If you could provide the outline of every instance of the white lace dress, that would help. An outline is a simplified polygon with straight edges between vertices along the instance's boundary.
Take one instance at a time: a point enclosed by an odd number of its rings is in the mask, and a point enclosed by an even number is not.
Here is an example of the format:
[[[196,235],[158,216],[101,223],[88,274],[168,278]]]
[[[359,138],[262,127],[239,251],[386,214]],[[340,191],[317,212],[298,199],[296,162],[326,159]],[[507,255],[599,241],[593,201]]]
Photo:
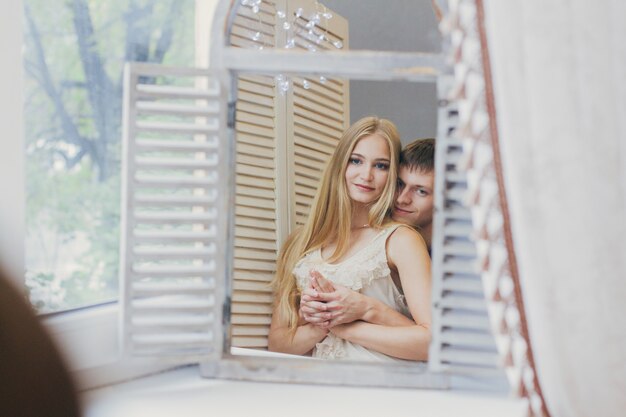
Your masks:
[[[293,270],[299,289],[304,289],[309,281],[309,274],[311,270],[315,270],[331,281],[379,300],[410,318],[410,314],[403,295],[398,290],[392,279],[386,256],[386,242],[391,233],[400,226],[396,224],[381,230],[372,241],[348,258],[336,264],[331,264],[323,260],[320,249],[309,253],[298,262]],[[316,345],[313,351],[313,357],[328,359],[363,361],[401,361],[401,360],[347,341],[329,333],[325,339]]]

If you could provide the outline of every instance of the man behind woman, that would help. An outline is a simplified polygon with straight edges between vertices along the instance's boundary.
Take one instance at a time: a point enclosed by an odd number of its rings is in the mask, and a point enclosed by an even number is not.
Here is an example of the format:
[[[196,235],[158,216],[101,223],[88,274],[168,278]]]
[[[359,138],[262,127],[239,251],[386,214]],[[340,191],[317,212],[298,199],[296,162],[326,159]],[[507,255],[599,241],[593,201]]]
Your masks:
[[[400,146],[397,130],[389,120],[367,117],[356,122],[344,133],[326,169],[306,224],[291,235],[282,249],[274,282],[275,304],[269,338],[269,349],[299,355],[311,353],[314,357],[356,360],[426,360],[430,338],[430,261],[425,240],[411,228],[402,226],[392,220],[391,213],[394,206],[398,217],[418,216],[419,207],[414,207],[406,181],[400,181],[399,199],[394,202]],[[343,299],[324,300],[322,294],[330,294]]]

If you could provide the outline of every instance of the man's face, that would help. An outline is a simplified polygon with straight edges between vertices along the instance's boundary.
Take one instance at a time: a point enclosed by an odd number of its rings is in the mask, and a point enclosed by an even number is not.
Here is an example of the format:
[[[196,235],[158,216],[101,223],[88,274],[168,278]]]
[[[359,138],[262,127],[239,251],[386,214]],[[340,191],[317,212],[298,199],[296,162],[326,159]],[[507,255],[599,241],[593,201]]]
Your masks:
[[[407,167],[401,165],[398,177],[398,184],[393,213],[393,220],[421,228],[429,228],[432,222],[433,208],[433,197],[434,177],[433,172],[425,172],[418,170],[411,170]]]

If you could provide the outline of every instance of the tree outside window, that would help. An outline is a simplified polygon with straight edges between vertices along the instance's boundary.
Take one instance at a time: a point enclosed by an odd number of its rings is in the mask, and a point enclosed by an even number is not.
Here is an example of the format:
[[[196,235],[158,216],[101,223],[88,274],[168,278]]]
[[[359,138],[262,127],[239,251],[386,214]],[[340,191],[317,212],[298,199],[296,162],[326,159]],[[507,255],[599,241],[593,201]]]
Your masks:
[[[26,73],[25,89],[26,217],[26,284],[32,304],[42,313],[65,310],[117,299],[120,198],[120,167],[123,64],[127,61],[153,62],[167,65],[192,66],[194,57],[194,1],[188,0],[25,0],[25,38],[24,61]]]

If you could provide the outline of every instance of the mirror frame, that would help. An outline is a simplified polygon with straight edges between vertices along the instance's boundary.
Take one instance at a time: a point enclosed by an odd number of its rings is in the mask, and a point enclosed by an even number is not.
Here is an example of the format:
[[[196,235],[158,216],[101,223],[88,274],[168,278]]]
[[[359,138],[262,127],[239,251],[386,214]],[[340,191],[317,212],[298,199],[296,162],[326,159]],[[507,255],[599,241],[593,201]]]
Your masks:
[[[230,80],[228,125],[231,148],[236,141],[234,126],[234,113],[237,89],[236,81],[239,74],[271,75],[296,73],[300,75],[330,76],[353,79],[389,81],[436,82],[439,73],[447,68],[442,54],[405,53],[370,51],[336,51],[313,54],[307,51],[259,50],[249,50],[227,46],[230,30],[239,5],[238,1],[223,1],[218,4],[213,20],[210,57],[211,69],[225,72]],[[206,377],[275,382],[322,383],[339,385],[444,389],[450,387],[450,375],[430,372],[426,363],[418,363],[414,365],[349,362],[336,362],[320,361],[305,357],[275,357],[232,354],[230,348],[230,299],[227,295],[222,319],[224,344],[221,359],[201,362],[201,374]],[[234,236],[234,214],[229,218],[229,233],[226,252],[228,267],[226,290],[229,294],[232,283]],[[234,207],[234,185],[229,193],[230,206]],[[231,171],[234,176],[233,149],[230,149]]]
[[[444,35],[443,54],[399,53],[372,51],[334,51],[316,55],[308,52],[273,50],[245,50],[228,47],[229,33],[239,2],[224,0],[217,3],[213,20],[210,56],[211,68],[226,73],[232,87],[229,93],[229,129],[231,161],[235,143],[234,114],[237,75],[249,73],[270,75],[290,73],[336,76],[352,79],[420,82],[437,80],[438,88],[444,76],[455,78],[446,99],[458,100],[461,132],[472,133],[472,124],[486,119],[488,126],[476,135],[469,134],[463,146],[463,157],[470,176],[476,166],[472,143],[487,142],[491,157],[489,167],[496,178],[495,211],[484,213],[481,226],[474,225],[477,237],[489,220],[500,214],[504,243],[506,274],[501,274],[493,285],[487,282],[489,254],[479,248],[479,260],[494,333],[510,340],[517,331],[526,344],[525,355],[526,362],[534,370],[523,309],[519,280],[515,263],[497,140],[497,131],[481,0],[463,0],[451,3],[451,9],[444,0],[434,1],[441,9],[443,17],[440,27]],[[399,364],[375,364],[314,361],[308,358],[290,358],[287,362],[283,358],[232,355],[230,351],[229,320],[230,300],[227,296],[223,318],[224,344],[221,359],[201,362],[201,374],[206,377],[279,382],[322,383],[363,386],[430,388],[451,388],[454,377],[464,377],[453,372],[434,372],[419,363],[414,366]],[[227,274],[226,292],[230,291],[233,267],[234,229],[234,214],[229,217],[229,234],[226,250]],[[521,320],[503,331],[496,330],[506,318],[494,312],[497,305],[504,305],[519,312]],[[481,207],[476,196],[482,187],[487,186],[484,175],[472,181],[469,177],[468,203],[473,210]],[[513,277],[514,291],[510,298],[503,300],[493,292],[503,275]],[[506,359],[510,354],[510,342],[508,346],[496,337],[499,354]],[[476,56],[465,53],[463,47],[477,45],[480,65],[475,65]],[[519,363],[509,365],[508,370],[526,369]],[[233,207],[234,203],[234,184],[228,197]],[[522,384],[509,376],[515,390]],[[482,89],[474,84],[477,79],[483,80]],[[538,386],[538,380],[534,377],[528,385]],[[473,108],[463,108],[463,104],[474,104]],[[468,77],[474,69],[475,80]],[[473,95],[465,94],[473,87]],[[461,37],[457,36],[459,31],[465,35]],[[446,56],[451,64],[446,66]],[[433,276],[433,281],[442,278]],[[497,242],[489,241],[492,246]]]

